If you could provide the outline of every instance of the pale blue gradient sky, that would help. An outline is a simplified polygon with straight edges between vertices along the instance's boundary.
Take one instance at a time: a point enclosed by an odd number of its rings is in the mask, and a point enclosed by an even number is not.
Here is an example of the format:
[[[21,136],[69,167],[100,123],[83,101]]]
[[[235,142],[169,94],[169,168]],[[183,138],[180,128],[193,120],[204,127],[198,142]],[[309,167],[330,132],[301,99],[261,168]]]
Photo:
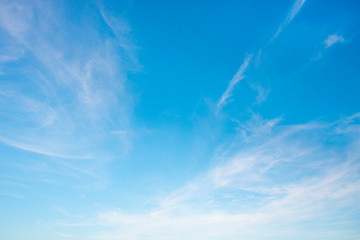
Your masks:
[[[129,0],[125,1],[62,1],[0,0],[0,239],[13,240],[79,239],[83,240],[130,239],[360,239],[360,233],[360,71],[360,5],[358,1],[293,0],[285,1],[154,1]]]

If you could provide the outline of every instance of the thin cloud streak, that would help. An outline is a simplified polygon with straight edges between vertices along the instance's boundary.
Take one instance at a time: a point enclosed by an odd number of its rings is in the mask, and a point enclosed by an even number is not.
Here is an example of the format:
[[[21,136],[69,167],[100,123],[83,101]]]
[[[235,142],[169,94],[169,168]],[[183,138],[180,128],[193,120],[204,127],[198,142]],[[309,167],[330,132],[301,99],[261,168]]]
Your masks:
[[[229,83],[228,87],[221,97],[217,104],[217,111],[218,111],[229,102],[229,98],[231,97],[233,89],[238,82],[242,80],[245,76],[243,74],[248,66],[253,56],[252,54],[248,56],[247,56],[235,75],[234,75],[232,79]],[[270,42],[271,42],[276,39],[279,35],[287,26],[293,19],[295,17],[302,7],[306,0],[296,0],[286,17],[284,21],[270,40]],[[257,99],[257,103],[259,104],[264,101],[265,101],[267,94],[267,93],[263,91],[261,93],[259,90],[259,94]],[[258,56],[256,59],[257,64],[260,61]],[[257,52],[261,53],[261,49]]]
[[[283,23],[280,25],[278,29],[273,36],[270,41],[271,42],[276,39],[279,35],[288,25],[298,13],[302,7],[306,0],[296,0],[286,17]]]
[[[244,60],[244,61],[238,70],[229,83],[229,84],[226,90],[222,95],[217,104],[217,109],[220,110],[221,110],[221,108],[229,102],[229,98],[231,97],[232,93],[233,90],[237,83],[241,81],[241,80],[245,78],[244,73],[246,70],[251,60],[253,55],[251,54],[252,55],[248,55]]]
[[[43,148],[40,146],[34,146],[28,145],[24,143],[14,141],[10,139],[5,138],[1,136],[0,137],[0,142],[1,142],[12,147],[31,152],[47,156],[54,157],[69,159],[91,159],[91,157],[89,156],[79,156],[73,155],[75,156],[69,155],[64,155],[60,153],[48,151],[46,149],[48,148],[44,147]]]

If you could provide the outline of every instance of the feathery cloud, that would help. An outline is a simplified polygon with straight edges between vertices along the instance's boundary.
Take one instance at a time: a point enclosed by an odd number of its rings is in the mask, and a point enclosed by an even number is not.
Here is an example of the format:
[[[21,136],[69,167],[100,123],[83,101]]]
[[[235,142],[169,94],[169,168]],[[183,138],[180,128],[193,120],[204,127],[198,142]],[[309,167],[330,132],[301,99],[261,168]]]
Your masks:
[[[276,39],[279,35],[288,25],[298,13],[302,7],[306,0],[296,0],[293,5],[286,17],[284,21],[279,27],[278,29],[273,36],[270,41],[272,41]]]
[[[229,83],[227,88],[225,92],[222,95],[217,104],[217,109],[219,110],[225,105],[229,102],[229,98],[231,97],[232,93],[232,92],[234,88],[238,82],[245,78],[244,72],[245,72],[252,58],[252,55],[248,55],[244,60],[242,64],[239,68],[238,70]]]
[[[136,214],[126,213],[120,210],[106,211],[97,214],[95,218],[82,222],[57,223],[62,227],[67,227],[69,231],[76,226],[106,226],[112,230],[105,232],[94,232],[90,234],[98,239],[111,239],[116,238],[135,239],[141,236],[159,239],[225,239],[236,239],[241,238],[262,239],[266,238],[287,239],[293,236],[294,232],[315,239],[325,237],[330,233],[346,237],[360,233],[356,230],[350,231],[339,228],[334,233],[333,224],[344,226],[359,213],[356,200],[360,197],[359,165],[360,153],[358,148],[359,138],[359,116],[355,115],[332,123],[311,123],[289,126],[279,125],[279,119],[263,120],[259,117],[249,121],[244,127],[247,132],[246,144],[241,141],[230,146],[230,153],[225,161],[189,182],[183,187],[160,199],[159,206],[152,211]],[[328,144],[328,140],[343,142],[342,147],[334,148]],[[320,221],[325,225],[314,230],[308,226]],[[254,125],[266,130],[258,132]]]
[[[101,162],[124,153],[131,147],[129,134],[110,134],[117,128],[130,133],[132,109],[133,105],[131,95],[126,87],[128,71],[132,70],[136,64],[135,49],[130,37],[131,30],[126,22],[107,15],[105,7],[83,9],[82,11],[95,11],[90,14],[84,13],[87,19],[74,29],[72,19],[67,17],[67,11],[57,11],[57,8],[72,2],[42,1],[0,1],[0,27],[3,31],[7,51],[0,59],[2,63],[2,80],[0,84],[0,142],[15,148],[43,155],[42,157],[61,158],[74,163],[67,165],[63,161],[61,166],[80,169],[85,165],[74,166],[79,159],[86,159],[89,165]],[[110,139],[120,147],[104,155],[103,150]],[[95,20],[104,25],[104,30],[87,23]],[[7,64],[14,60],[20,60],[16,68],[7,68]],[[92,171],[86,167],[85,171]]]
[[[253,56],[252,54],[248,56],[247,56],[235,75],[234,75],[232,79],[229,83],[228,87],[221,97],[217,104],[217,110],[219,110],[225,105],[229,102],[229,98],[231,97],[232,91],[236,84],[240,81],[246,76],[242,75],[248,66]],[[306,0],[296,0],[286,17],[284,21],[280,26],[276,32],[271,39],[270,42],[277,38],[278,36],[287,26],[293,19],[295,17],[302,7]],[[257,103],[260,103],[264,101],[268,92],[265,92],[260,90],[257,99]],[[256,63],[260,62],[259,58],[259,54],[256,59]],[[260,55],[261,53],[261,49],[258,51]]]

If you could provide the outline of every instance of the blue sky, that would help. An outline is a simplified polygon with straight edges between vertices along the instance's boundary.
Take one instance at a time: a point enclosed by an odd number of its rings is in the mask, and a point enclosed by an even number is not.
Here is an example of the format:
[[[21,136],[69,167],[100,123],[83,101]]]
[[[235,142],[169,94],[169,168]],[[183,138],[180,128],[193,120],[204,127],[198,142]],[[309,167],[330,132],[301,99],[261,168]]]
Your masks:
[[[360,71],[360,2],[351,0],[223,1],[36,1],[0,0],[0,238],[10,240],[35,239],[80,239],[84,240],[135,239],[360,239],[360,210]]]

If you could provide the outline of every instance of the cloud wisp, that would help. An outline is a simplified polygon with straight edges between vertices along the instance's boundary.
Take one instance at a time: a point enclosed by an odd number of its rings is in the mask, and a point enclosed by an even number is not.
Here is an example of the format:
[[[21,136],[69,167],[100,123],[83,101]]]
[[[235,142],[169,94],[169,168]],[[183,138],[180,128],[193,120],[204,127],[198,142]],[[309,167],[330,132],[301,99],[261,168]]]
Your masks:
[[[329,35],[325,41],[324,40],[325,48],[328,48],[339,42],[343,42],[345,41],[343,37],[335,33],[336,34]]]
[[[229,153],[225,159],[184,186],[161,198],[158,207],[149,212],[133,214],[120,210],[104,211],[99,213],[93,218],[82,222],[62,221],[58,222],[58,226],[70,231],[78,226],[88,227],[107,226],[107,232],[97,231],[89,233],[97,239],[136,239],[143,236],[153,239],[237,239],[241,238],[254,239],[290,239],[296,232],[303,238],[314,239],[327,238],[331,233],[330,239],[336,239],[336,236],[350,237],[360,233],[355,230],[349,232],[346,228],[349,221],[357,221],[356,217],[360,210],[356,204],[360,196],[359,166],[360,154],[358,147],[360,139],[358,114],[332,123],[319,123],[313,122],[300,125],[279,125],[279,119],[264,120],[260,117],[252,119],[242,127],[246,133],[246,140],[233,143],[226,151]],[[330,142],[343,142],[335,147]],[[239,132],[242,139],[245,134]]]
[[[284,21],[279,27],[278,29],[273,36],[270,41],[270,42],[276,39],[279,35],[289,24],[298,13],[306,1],[307,0],[296,0],[291,8]]]
[[[249,64],[252,58],[252,55],[248,55],[244,60],[242,64],[239,68],[238,70],[229,83],[227,88],[225,92],[222,95],[217,104],[217,110],[221,110],[222,107],[227,104],[230,100],[229,100],[232,94],[232,92],[237,83],[244,79],[245,77],[244,73],[248,67]]]
[[[94,6],[83,9],[85,18],[81,23],[66,11],[57,11],[57,9],[71,9],[71,6],[63,7],[72,2],[45,1],[1,1],[0,6],[0,27],[4,34],[5,47],[16,55],[1,57],[0,110],[0,142],[17,149],[43,155],[42,157],[55,158],[63,163],[63,167],[72,161],[87,160],[89,164],[97,164],[125,153],[131,146],[130,135],[117,135],[111,133],[119,129],[130,132],[133,103],[127,85],[127,73],[137,65],[135,48],[130,39],[130,29],[126,22],[109,15],[105,7]],[[117,142],[118,148],[103,153],[108,141]],[[103,25],[105,30],[100,30],[98,26],[88,22]],[[10,67],[16,61],[17,69]],[[74,29],[74,21],[79,25]],[[116,28],[109,26],[115,24]]]
[[[217,103],[217,110],[219,111],[225,105],[229,102],[229,98],[231,97],[233,89],[238,82],[242,80],[245,76],[244,77],[244,73],[248,66],[253,56],[252,54],[246,57],[243,63],[238,70],[229,83],[228,87],[227,88]],[[270,42],[271,42],[276,39],[279,35],[289,24],[298,13],[302,7],[306,0],[296,0],[287,15],[284,21],[279,27],[277,31],[275,33],[270,40]],[[263,91],[264,92],[259,92],[259,96],[256,101],[259,103],[263,102],[266,98],[267,93]],[[261,53],[261,49],[257,52]],[[258,59],[255,61],[259,61]]]
[[[334,45],[338,43],[344,43],[345,41],[344,37],[336,33],[328,35],[326,39],[323,43],[323,45],[321,49],[317,54],[317,55],[312,58],[312,60],[318,60],[322,58],[326,50]]]

